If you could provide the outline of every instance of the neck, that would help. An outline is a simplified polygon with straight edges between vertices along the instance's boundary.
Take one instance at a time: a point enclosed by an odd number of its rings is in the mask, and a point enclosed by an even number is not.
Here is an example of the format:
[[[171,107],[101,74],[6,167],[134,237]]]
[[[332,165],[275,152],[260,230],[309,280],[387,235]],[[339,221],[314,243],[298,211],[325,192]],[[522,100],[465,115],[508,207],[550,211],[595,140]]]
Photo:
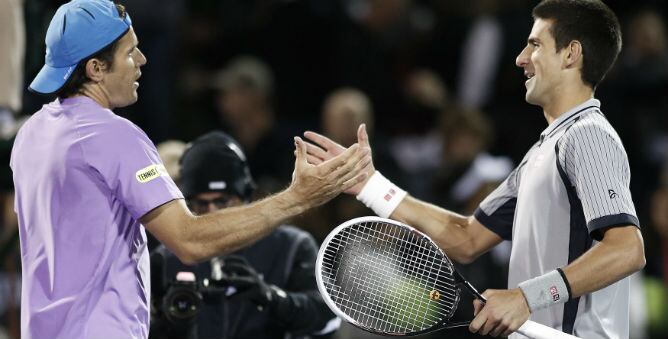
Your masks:
[[[85,84],[80,92],[76,96],[86,96],[97,102],[101,106],[108,109],[112,109],[109,99],[109,97],[106,92],[103,88],[96,84]]]
[[[570,85],[566,87],[562,86],[555,89],[556,97],[548,103],[543,105],[544,115],[549,125],[572,108],[592,98],[593,98],[594,92],[592,88],[581,83],[580,85],[576,86]]]

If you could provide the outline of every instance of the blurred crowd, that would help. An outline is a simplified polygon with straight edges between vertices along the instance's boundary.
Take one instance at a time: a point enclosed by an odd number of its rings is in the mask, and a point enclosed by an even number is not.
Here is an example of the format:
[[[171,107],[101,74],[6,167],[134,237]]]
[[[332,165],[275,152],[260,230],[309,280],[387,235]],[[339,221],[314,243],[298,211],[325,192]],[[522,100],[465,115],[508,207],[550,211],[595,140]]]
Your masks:
[[[347,147],[356,141],[356,127],[365,122],[370,133],[376,168],[414,196],[462,213],[472,213],[477,205],[513,168],[547,125],[540,108],[525,103],[524,75],[514,62],[525,43],[532,24],[531,9],[538,1],[520,0],[149,0],[122,1],[132,17],[141,48],[148,59],[140,80],[139,102],[117,112],[139,125],[157,145],[170,172],[178,174],[178,159],[186,143],[211,130],[224,130],[241,143],[258,186],[258,197],[278,191],[289,183],[294,163],[292,137],[306,130],[318,131]],[[661,0],[605,1],[619,15],[623,28],[624,46],[621,55],[596,94],[607,117],[619,133],[628,153],[632,174],[631,186],[646,243],[647,267],[635,280],[632,310],[632,339],[668,338],[668,78],[668,5]],[[11,174],[8,165],[13,136],[23,120],[50,100],[27,91],[27,83],[43,65],[45,29],[56,8],[66,1],[44,0],[0,0],[0,159],[0,295],[0,338],[18,338],[20,260],[13,207]],[[310,233],[320,242],[333,227],[348,219],[373,213],[350,196],[342,196],[292,222]],[[504,287],[509,248],[501,246],[461,271],[480,289]],[[339,338],[370,337],[345,326],[338,333]]]

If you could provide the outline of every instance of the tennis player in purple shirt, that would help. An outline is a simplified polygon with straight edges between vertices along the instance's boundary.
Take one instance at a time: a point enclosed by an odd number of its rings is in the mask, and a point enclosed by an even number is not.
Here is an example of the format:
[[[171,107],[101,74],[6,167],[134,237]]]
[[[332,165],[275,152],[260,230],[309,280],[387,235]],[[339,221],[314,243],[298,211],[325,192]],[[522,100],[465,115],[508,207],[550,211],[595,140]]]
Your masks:
[[[44,94],[56,94],[57,98],[34,114],[18,133],[11,158],[16,194],[15,209],[18,215],[23,275],[21,315],[22,339],[64,338],[109,339],[147,338],[149,325],[150,276],[145,227],[184,262],[191,264],[243,247],[266,235],[284,220],[325,202],[366,178],[363,169],[370,164],[369,149],[357,146],[332,161],[316,166],[307,163],[305,143],[295,137],[296,159],[292,184],[284,191],[253,204],[196,217],[188,209],[179,190],[167,174],[152,142],[142,130],[129,121],[114,114],[112,109],[136,103],[140,69],[148,61],[138,48],[138,41],[129,16],[121,6],[106,0],[74,0],[60,7],[51,21],[46,37],[47,51],[45,65],[30,85],[32,91]]]

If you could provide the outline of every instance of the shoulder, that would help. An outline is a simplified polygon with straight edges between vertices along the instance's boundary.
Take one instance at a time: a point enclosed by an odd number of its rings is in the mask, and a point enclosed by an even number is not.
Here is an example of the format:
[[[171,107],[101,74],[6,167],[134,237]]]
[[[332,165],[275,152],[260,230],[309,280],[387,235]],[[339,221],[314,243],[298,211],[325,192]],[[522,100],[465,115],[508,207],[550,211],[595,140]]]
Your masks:
[[[564,144],[576,148],[590,148],[597,147],[604,144],[616,145],[622,147],[621,139],[616,131],[599,109],[593,109],[584,113],[572,122],[566,129],[563,135],[560,139],[560,144]]]
[[[136,125],[127,119],[119,116],[109,110],[101,109],[88,116],[83,115],[79,118],[77,131],[86,150],[102,148],[106,151],[118,150],[120,152],[124,152],[134,149],[154,149],[155,147],[146,134]]]
[[[120,139],[124,137],[133,136],[142,138],[146,138],[146,135],[139,127],[129,120],[116,114],[109,110],[103,109],[96,113],[95,121],[93,122],[97,128],[97,132],[105,136],[112,137],[116,139]]]

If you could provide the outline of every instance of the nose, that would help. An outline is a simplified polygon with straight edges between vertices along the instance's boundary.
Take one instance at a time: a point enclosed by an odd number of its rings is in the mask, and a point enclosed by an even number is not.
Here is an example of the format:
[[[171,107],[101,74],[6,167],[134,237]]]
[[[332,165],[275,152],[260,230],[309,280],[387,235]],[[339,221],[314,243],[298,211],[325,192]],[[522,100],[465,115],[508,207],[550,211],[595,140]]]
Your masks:
[[[529,58],[528,47],[525,47],[516,58],[516,66],[521,67],[527,66]]]
[[[139,66],[143,66],[147,63],[147,59],[145,55],[140,51],[142,50],[137,49],[138,51],[138,62]]]

